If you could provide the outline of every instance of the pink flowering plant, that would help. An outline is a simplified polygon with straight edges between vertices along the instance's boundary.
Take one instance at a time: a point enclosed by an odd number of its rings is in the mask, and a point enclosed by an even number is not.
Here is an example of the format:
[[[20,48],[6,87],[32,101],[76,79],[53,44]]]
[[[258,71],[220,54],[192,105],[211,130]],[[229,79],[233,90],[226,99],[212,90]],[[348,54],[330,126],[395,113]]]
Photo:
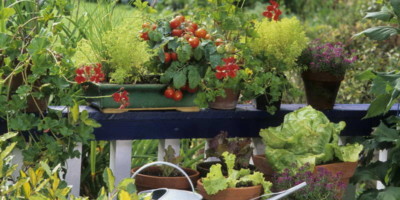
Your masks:
[[[348,51],[345,47],[345,45],[339,42],[337,43],[331,43],[321,44],[319,40],[315,40],[310,44],[308,48],[303,51],[298,61],[301,66],[305,67],[305,70],[309,70],[313,72],[327,72],[334,75],[341,76],[345,74],[347,68],[353,63],[357,60],[357,57],[351,55],[351,51]]]
[[[308,170],[310,166],[307,162],[306,165],[302,166],[295,173],[291,170],[286,168],[282,173],[278,173],[274,175],[273,182],[273,189],[277,192],[284,190],[299,184],[303,182],[307,182],[307,186],[291,195],[285,199],[296,200],[324,199],[334,200],[338,200],[342,199],[341,195],[345,188],[345,184],[341,180],[343,174],[341,173],[334,174],[327,170],[323,168],[318,168],[314,174]],[[296,168],[296,165],[292,166]]]

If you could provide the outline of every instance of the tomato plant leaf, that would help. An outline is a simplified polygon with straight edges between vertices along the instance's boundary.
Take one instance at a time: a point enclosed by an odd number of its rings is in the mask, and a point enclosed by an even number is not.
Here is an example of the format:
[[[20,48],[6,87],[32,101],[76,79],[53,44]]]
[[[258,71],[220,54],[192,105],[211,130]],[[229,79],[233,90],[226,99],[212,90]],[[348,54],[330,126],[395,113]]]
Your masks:
[[[214,68],[217,66],[222,64],[222,56],[217,54],[215,55],[210,56],[210,63],[213,69]]]
[[[173,84],[175,88],[180,88],[184,86],[186,84],[187,80],[187,70],[185,67],[183,70],[176,73],[173,78]]]
[[[192,51],[192,47],[187,43],[184,44],[177,48],[177,50],[178,60],[183,63],[189,61],[191,56]]]
[[[150,30],[149,35],[150,40],[157,42],[163,41],[162,40],[162,34],[158,31],[151,31]]]
[[[199,46],[198,47],[194,49],[194,58],[199,61],[203,58],[204,52],[204,51],[203,47]]]
[[[188,79],[189,87],[193,89],[197,87],[199,84],[201,80],[201,77],[198,70],[195,66],[189,66],[188,69],[189,69],[188,74]]]

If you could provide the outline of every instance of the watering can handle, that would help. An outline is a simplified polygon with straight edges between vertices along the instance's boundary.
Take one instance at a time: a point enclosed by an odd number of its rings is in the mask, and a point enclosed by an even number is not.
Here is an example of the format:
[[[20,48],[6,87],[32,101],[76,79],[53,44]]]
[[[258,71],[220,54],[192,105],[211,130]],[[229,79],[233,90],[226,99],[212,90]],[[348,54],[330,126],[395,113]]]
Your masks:
[[[191,187],[193,192],[195,192],[195,189],[191,180],[184,170],[183,170],[178,166],[174,164],[167,162],[161,161],[157,161],[155,162],[149,163],[139,168],[131,177],[132,178],[133,178],[142,171],[146,168],[154,165],[158,165],[160,164],[169,166],[174,168],[181,172],[187,179]]]

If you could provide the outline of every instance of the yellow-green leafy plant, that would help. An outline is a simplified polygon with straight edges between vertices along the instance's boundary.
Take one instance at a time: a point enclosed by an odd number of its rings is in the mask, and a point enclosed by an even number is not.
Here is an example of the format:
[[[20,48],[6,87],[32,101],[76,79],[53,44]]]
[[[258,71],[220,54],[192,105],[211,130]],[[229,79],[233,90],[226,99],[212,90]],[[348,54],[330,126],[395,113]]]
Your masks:
[[[109,22],[110,26],[102,25],[87,32],[88,37],[80,41],[77,47],[77,51],[74,57],[77,66],[85,65],[91,63],[101,63],[106,76],[105,78],[107,82],[120,84],[125,83],[133,83],[139,80],[141,76],[147,73],[147,69],[144,64],[148,62],[152,54],[145,42],[139,38],[139,33],[143,21],[141,17],[141,12],[137,11],[133,11],[133,14],[128,18],[121,21],[111,20]],[[106,14],[115,15],[112,11],[90,15],[92,18],[101,17]]]
[[[298,19],[294,17],[290,18],[284,18],[279,21],[272,21],[265,18],[261,21],[255,23],[255,30],[258,36],[247,43],[260,58],[265,62],[265,66],[269,69],[275,68],[279,72],[292,69],[296,64],[296,59],[300,56],[302,51],[306,48],[309,41],[305,34],[304,28]]]

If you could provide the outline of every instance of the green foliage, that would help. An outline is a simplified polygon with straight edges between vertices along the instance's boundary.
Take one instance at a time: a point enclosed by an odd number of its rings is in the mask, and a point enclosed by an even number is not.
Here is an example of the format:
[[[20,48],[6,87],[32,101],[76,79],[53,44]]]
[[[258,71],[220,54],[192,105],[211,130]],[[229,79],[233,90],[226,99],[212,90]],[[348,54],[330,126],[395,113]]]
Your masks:
[[[298,19],[294,17],[290,18],[284,18],[279,21],[271,21],[266,18],[260,22],[256,22],[255,27],[256,37],[247,43],[253,50],[255,54],[259,55],[264,62],[265,71],[271,71],[272,67],[280,73],[293,69],[296,65],[297,58],[300,56],[302,51],[306,48],[309,41],[305,34],[305,30]]]
[[[286,168],[289,168],[293,163],[299,168],[309,162],[312,171],[315,165],[328,162],[333,161],[335,156],[340,160],[346,162],[353,162],[358,160],[358,156],[362,149],[362,145],[356,144],[342,147],[338,145],[338,139],[340,132],[345,126],[345,122],[340,122],[336,124],[331,122],[322,112],[314,110],[310,105],[285,115],[283,125],[276,127],[272,127],[265,129],[261,129],[260,134],[266,146],[265,153],[268,161],[274,169],[280,172]]]
[[[249,186],[249,182],[253,186],[258,185],[262,185],[264,190],[264,194],[271,193],[270,190],[272,183],[264,180],[264,175],[260,172],[254,172],[252,175],[249,169],[245,169],[235,170],[234,167],[236,156],[225,151],[222,155],[227,166],[228,172],[228,177],[224,177],[221,168],[221,164],[218,164],[211,166],[210,171],[205,178],[202,179],[203,184],[207,194],[212,195],[217,193],[228,188],[233,188],[240,187],[240,185],[245,185]]]
[[[122,19],[122,15],[118,12],[114,12],[113,5],[106,5],[100,4],[98,10],[87,10],[88,22],[83,24],[81,28],[87,37],[79,42],[77,48],[77,52],[74,57],[77,65],[83,65],[93,63],[102,63],[104,67],[108,81],[112,83],[133,83],[140,80],[141,77],[148,73],[148,69],[145,65],[149,60],[152,55],[145,42],[140,39],[138,35],[143,21],[141,17],[142,13],[135,10],[131,11],[130,18]],[[105,23],[102,19],[106,19]]]

